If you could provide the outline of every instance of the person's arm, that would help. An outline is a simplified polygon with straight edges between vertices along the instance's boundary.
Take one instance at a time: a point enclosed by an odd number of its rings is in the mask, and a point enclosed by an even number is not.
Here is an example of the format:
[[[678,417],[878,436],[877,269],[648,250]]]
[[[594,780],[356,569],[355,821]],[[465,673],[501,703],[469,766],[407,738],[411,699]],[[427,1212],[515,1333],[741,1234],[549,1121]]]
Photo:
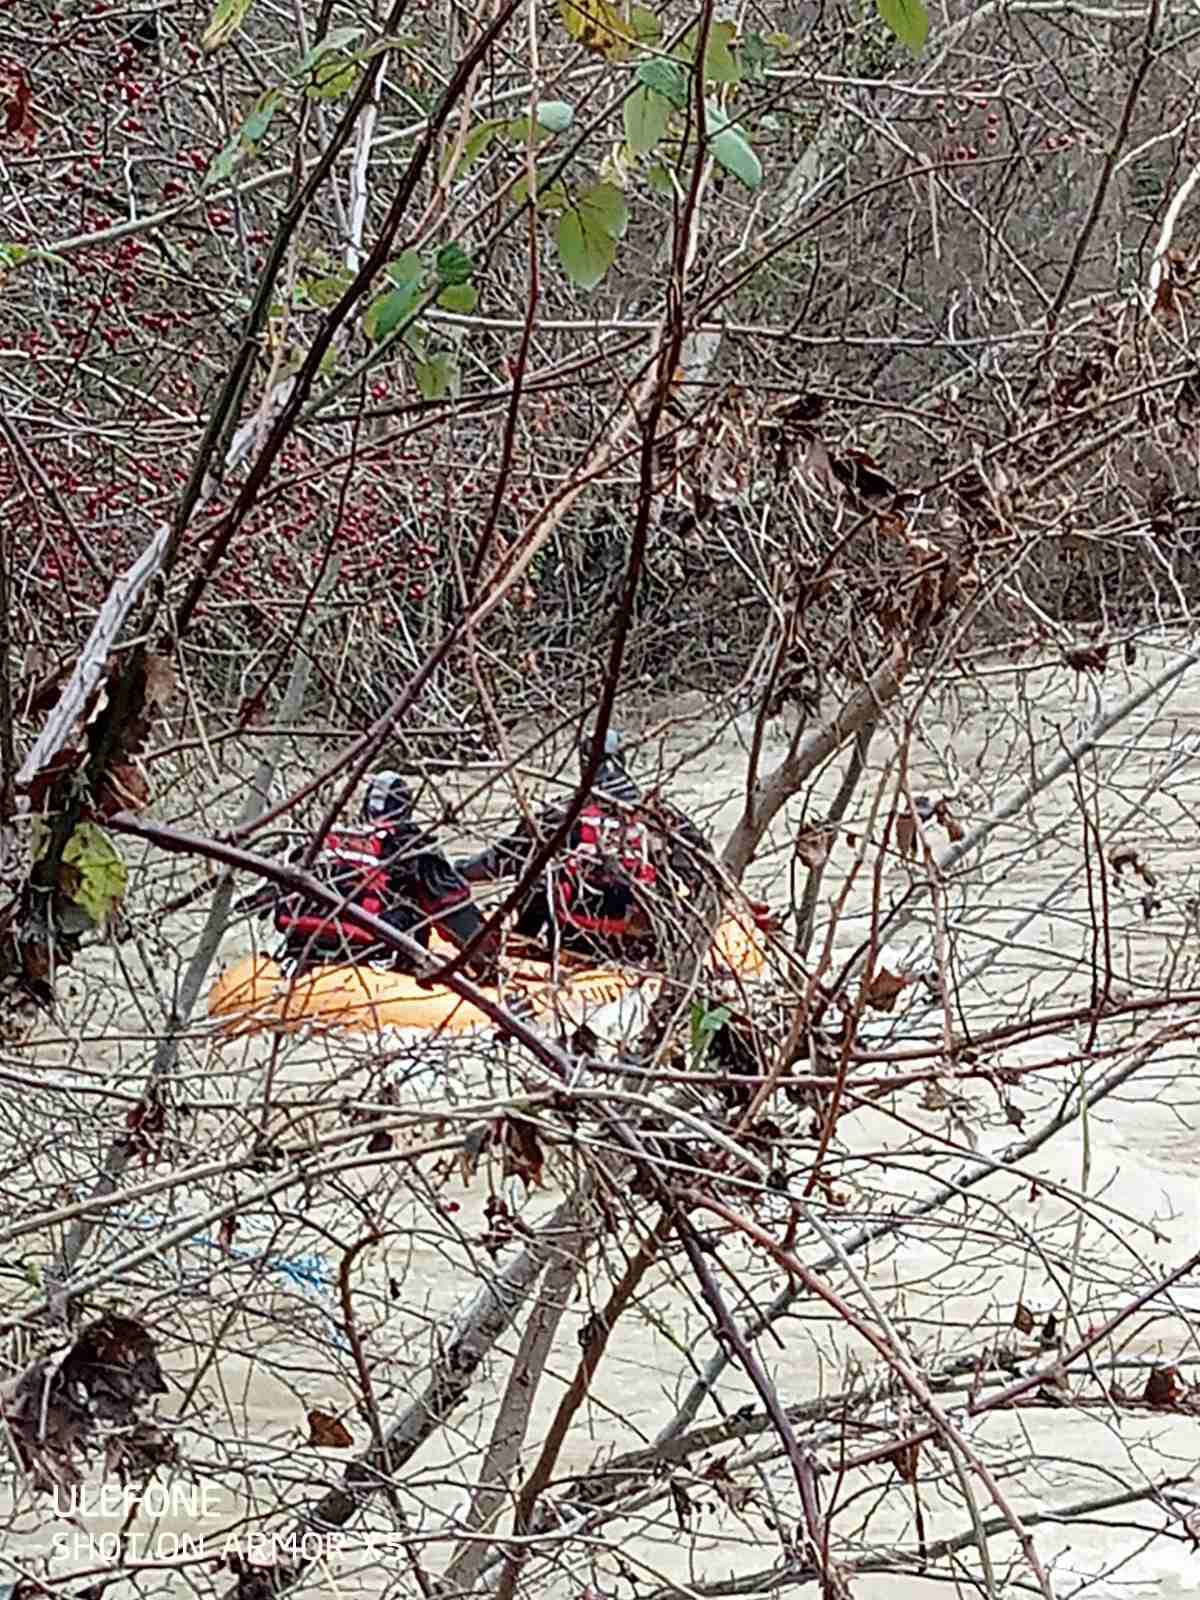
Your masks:
[[[477,937],[484,926],[483,918],[471,898],[470,886],[466,878],[439,850],[423,856],[421,866],[421,887],[425,913],[444,936],[460,950]],[[473,963],[477,976],[489,981],[494,977],[498,937],[494,931],[477,949]]]
[[[533,828],[525,820],[511,833],[473,857],[458,861],[455,865],[459,873],[470,883],[480,883],[518,877],[537,845],[540,836],[544,838],[561,821],[562,813],[554,810],[543,813]]]
[[[232,911],[238,914],[251,914],[261,917],[273,912],[278,901],[293,893],[268,880],[233,904]],[[304,843],[294,845],[283,859],[288,866],[300,865],[305,853]]]

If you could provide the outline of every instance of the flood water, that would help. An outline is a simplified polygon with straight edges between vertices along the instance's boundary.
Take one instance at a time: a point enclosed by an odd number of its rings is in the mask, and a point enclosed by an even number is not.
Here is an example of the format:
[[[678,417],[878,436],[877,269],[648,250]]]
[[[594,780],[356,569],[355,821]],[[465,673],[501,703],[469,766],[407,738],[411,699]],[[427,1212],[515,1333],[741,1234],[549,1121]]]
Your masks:
[[[811,1213],[849,1251],[857,1283],[813,1223],[795,1244],[873,1329],[885,1318],[925,1375],[1000,1346],[1029,1372],[1051,1313],[1071,1345],[1196,1250],[1200,1122],[1194,1069],[1200,843],[1200,667],[1108,731],[1097,748],[995,830],[885,935],[892,970],[930,973],[939,954],[955,981],[945,1006],[923,980],[907,984],[893,1012],[868,1011],[875,1063],[855,1063],[857,1080],[930,1064],[943,1040],[1024,1024],[1026,1037],[977,1049],[991,1074],[883,1091],[840,1121]],[[205,1173],[153,1191],[166,1169],[151,1161],[128,1171],[126,1204],[106,1216],[76,1274],[96,1281],[87,1309],[118,1309],[154,1330],[172,1387],[157,1407],[179,1443],[174,1482],[209,1500],[175,1497],[165,1517],[137,1519],[151,1564],[106,1594],[229,1593],[235,1579],[181,1534],[263,1559],[250,1530],[290,1526],[279,1508],[312,1502],[371,1438],[338,1274],[346,1261],[353,1329],[384,1421],[412,1407],[466,1297],[517,1254],[510,1242],[491,1252],[485,1208],[503,1175],[485,1160],[469,1182],[458,1153],[464,1130],[510,1094],[543,1086],[515,1050],[486,1038],[438,1044],[401,1036],[225,1040],[199,1007],[170,1092],[172,1161]],[[964,1419],[964,1387],[938,1396],[1030,1531],[1056,1596],[1194,1596],[1197,1558],[1163,1510],[1144,1500],[1064,1526],[1053,1513],[1194,1471],[1200,1424],[1187,1414],[1111,1404],[1109,1385],[1139,1396],[1154,1365],[1198,1371],[1196,1274],[1151,1300],[1090,1352],[1061,1400]],[[819,955],[840,896],[828,957],[835,971],[926,870],[880,847],[898,783],[946,801],[955,831],[979,827],[1107,710],[1171,664],[1164,644],[1101,677],[992,661],[928,699],[906,743],[899,725],[880,731],[830,857],[811,951]],[[169,996],[198,932],[204,909],[180,912],[142,944],[95,951],[72,977],[61,1027],[40,1024],[7,1046],[6,1187],[16,1222],[86,1196],[109,1139],[137,1099]],[[528,1588],[551,1596],[692,1594],[779,1566],[801,1516],[795,1483],[766,1430],[715,1447],[740,1494],[722,1495],[708,1454],[627,1494],[623,1517],[525,1569]],[[556,1465],[549,1495],[568,1526],[572,1478],[657,1438],[718,1346],[678,1246],[648,1273],[617,1327]],[[400,1472],[394,1507],[375,1506],[355,1531],[310,1576],[310,1592],[418,1594],[450,1560],[521,1333],[502,1334],[468,1399]],[[839,1461],[885,1443],[917,1410],[896,1391],[886,1412],[849,1409],[796,1430],[818,1460],[835,1553],[848,1564],[916,1545],[913,1490],[887,1469],[839,1471]],[[626,717],[639,777],[656,778],[721,842],[737,821],[752,724],[685,703]],[[868,1341],[807,1295],[755,1347],[785,1405],[887,1383],[887,1370]],[[581,1356],[581,1338],[657,1212],[618,1183],[606,1200],[615,1222],[571,1292],[535,1403],[517,1482],[527,1474]],[[1,1579],[106,1570],[121,1517],[87,1514],[74,1527],[12,1477]],[[753,867],[749,885],[784,910],[804,881],[793,841],[828,806],[841,778],[837,764],[792,803]],[[1000,1514],[987,1485],[926,1446],[920,1498],[925,1541],[971,1534],[964,1480],[985,1526]],[[971,1545],[929,1570],[853,1576],[854,1600],[914,1600],[977,1592]],[[774,1262],[732,1238],[719,1248],[723,1289],[741,1324],[784,1287]],[[581,1154],[548,1116],[543,1182],[521,1197],[520,1226],[537,1228],[577,1180]],[[1117,1090],[1027,1157],[987,1173],[1065,1102],[1136,1056],[1140,1064]],[[27,1306],[63,1233],[57,1224],[9,1242],[10,1303]],[[377,1100],[394,1082],[409,1125],[373,1154],[345,1103]],[[990,1540],[995,1595],[1038,1592],[1012,1537]],[[695,1426],[760,1405],[746,1376],[730,1365]],[[795,1192],[802,1190],[816,1148],[809,1117],[788,1112],[795,1136],[782,1154]],[[160,902],[181,886],[180,865],[147,855],[134,892]],[[309,1447],[313,1408],[343,1420],[353,1451]],[[269,1151],[324,1147],[321,1179],[297,1181]],[[798,982],[782,956],[754,991],[782,1005]],[[1093,1028],[1097,997],[1159,1004]],[[234,960],[261,931],[242,920],[225,935],[219,960]],[[259,1172],[216,1170],[259,1139],[268,1153]],[[787,728],[770,726],[763,765],[783,757]],[[779,1586],[763,1576],[729,1592],[767,1594]],[[1013,1327],[1018,1302],[1034,1315],[1032,1335]],[[927,829],[935,850],[952,843],[946,823]]]

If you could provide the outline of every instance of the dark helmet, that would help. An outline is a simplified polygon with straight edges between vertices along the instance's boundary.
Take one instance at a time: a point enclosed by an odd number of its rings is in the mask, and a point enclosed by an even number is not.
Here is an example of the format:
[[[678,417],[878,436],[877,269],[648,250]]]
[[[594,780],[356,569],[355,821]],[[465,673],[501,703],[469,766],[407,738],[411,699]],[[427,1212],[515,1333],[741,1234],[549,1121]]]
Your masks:
[[[400,774],[392,770],[384,770],[373,775],[362,804],[362,821],[377,824],[392,820],[406,819],[411,816],[413,805],[413,793]]]
[[[604,746],[604,764],[607,765],[609,761],[619,761],[623,743],[622,734],[617,730],[611,728],[605,733]],[[592,734],[584,734],[579,741],[579,750],[581,769],[585,766],[591,751]]]
[[[605,736],[603,758],[593,785],[596,792],[619,802],[629,805],[636,804],[640,798],[640,790],[625,768],[620,755],[623,744],[622,736],[617,730],[609,729]],[[586,736],[581,740],[580,749],[581,768],[585,768],[591,745],[591,738]]]

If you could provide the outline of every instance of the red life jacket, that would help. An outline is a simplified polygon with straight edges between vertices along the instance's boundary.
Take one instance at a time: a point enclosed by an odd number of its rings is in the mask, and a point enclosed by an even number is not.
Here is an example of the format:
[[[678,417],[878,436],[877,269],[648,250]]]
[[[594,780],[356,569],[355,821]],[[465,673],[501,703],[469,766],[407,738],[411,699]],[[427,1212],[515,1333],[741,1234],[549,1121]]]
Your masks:
[[[329,832],[325,840],[321,870],[332,888],[361,910],[378,917],[384,911],[388,874],[383,858],[386,829],[368,833]],[[279,931],[368,945],[378,942],[375,934],[347,919],[316,908],[311,902],[283,902],[274,922]]]
[[[628,914],[617,917],[603,915],[603,900],[614,890],[628,889],[630,883],[651,887],[656,883],[657,871],[650,859],[647,836],[637,817],[612,811],[593,801],[582,811],[577,824],[577,841],[561,872],[557,899],[560,916],[568,923],[585,931],[620,935],[628,929]],[[593,897],[599,902],[595,913],[587,910],[580,900]]]

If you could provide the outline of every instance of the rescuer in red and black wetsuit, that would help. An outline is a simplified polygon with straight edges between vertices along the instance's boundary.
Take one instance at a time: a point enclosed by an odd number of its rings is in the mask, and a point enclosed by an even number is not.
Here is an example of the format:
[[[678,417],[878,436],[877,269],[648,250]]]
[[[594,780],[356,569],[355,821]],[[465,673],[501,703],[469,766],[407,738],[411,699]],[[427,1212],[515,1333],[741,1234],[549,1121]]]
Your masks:
[[[620,760],[620,736],[611,731],[606,735],[604,760],[596,776],[588,802],[576,822],[558,860],[551,863],[521,909],[514,931],[530,939],[549,932],[564,948],[583,954],[637,958],[650,955],[654,932],[649,910],[661,873],[651,853],[649,831],[639,813],[641,791]],[[561,824],[565,811],[553,806],[542,813],[533,829],[526,825],[469,860],[457,863],[458,870],[469,883],[519,877],[540,841]],[[708,843],[680,813],[671,825],[692,850],[707,855]]]
[[[471,900],[470,887],[435,842],[412,818],[413,795],[399,773],[386,770],[373,776],[363,803],[359,827],[333,830],[327,835],[315,870],[331,889],[346,897],[347,903],[374,915],[428,949],[433,925],[461,949],[480,930],[483,920]],[[287,939],[286,958],[303,965],[388,959],[397,971],[412,972],[412,963],[398,952],[386,949],[372,932],[320,903],[293,894],[275,902],[274,926]],[[483,981],[495,980],[494,956],[481,949],[475,963],[476,976]]]

